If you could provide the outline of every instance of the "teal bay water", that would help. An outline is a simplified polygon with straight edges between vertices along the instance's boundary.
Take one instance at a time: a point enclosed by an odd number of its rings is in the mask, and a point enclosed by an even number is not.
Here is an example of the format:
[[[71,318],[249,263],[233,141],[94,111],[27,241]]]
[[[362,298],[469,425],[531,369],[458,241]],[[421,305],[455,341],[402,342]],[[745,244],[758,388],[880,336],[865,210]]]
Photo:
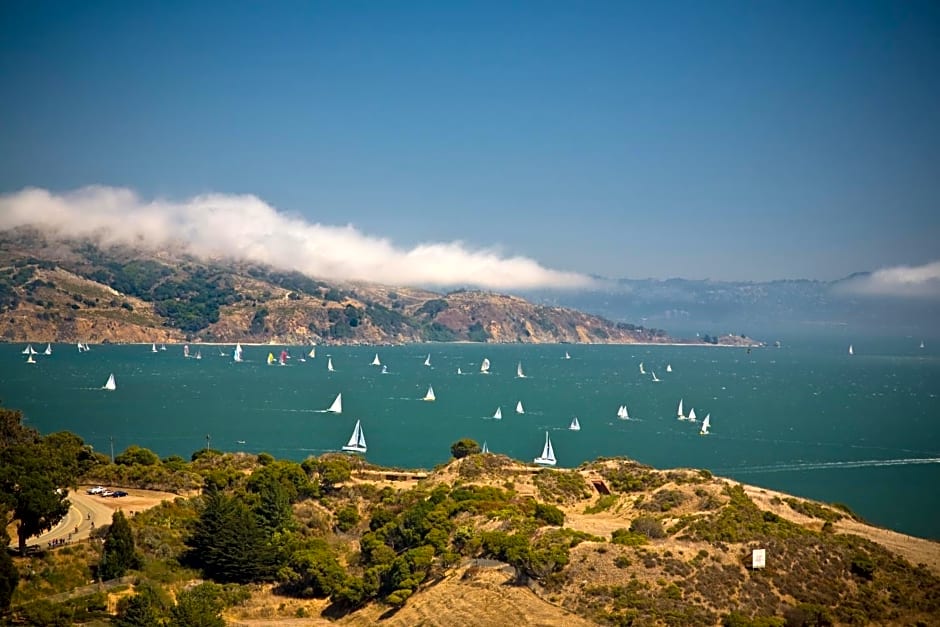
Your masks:
[[[357,418],[362,420],[370,462],[389,466],[429,468],[448,459],[450,443],[464,436],[487,442],[491,451],[528,461],[540,453],[548,430],[561,468],[604,456],[626,456],[660,468],[696,466],[743,481],[812,498],[846,503],[871,522],[920,536],[940,537],[940,351],[909,339],[856,344],[856,355],[850,358],[842,341],[791,343],[779,349],[642,346],[428,344],[377,348],[389,374],[370,364],[375,347],[318,347],[316,358],[300,362],[304,347],[288,347],[292,358],[285,367],[265,365],[266,355],[282,347],[245,346],[245,363],[232,363],[232,347],[197,346],[204,359],[184,359],[180,345],[152,354],[149,345],[95,345],[80,355],[74,345],[54,345],[52,357],[38,356],[36,365],[26,365],[21,345],[0,345],[0,397],[4,406],[22,409],[29,423],[44,433],[69,429],[105,453],[113,436],[116,453],[132,444],[187,457],[210,437],[213,449],[269,453],[294,460],[338,450],[347,441]],[[700,417],[711,414],[712,435],[699,436],[699,425],[675,419],[679,399]],[[342,414],[323,413],[339,392],[344,396]],[[100,389],[113,371],[118,387],[113,393]],[[662,379],[658,384],[639,372],[639,362]],[[632,419],[617,420],[616,409],[625,403]],[[478,373],[484,356],[493,363],[489,376]],[[583,427],[578,433],[567,429],[573,415]],[[421,401],[430,384],[438,400]],[[521,361],[527,378],[516,378],[516,364]],[[330,355],[337,372],[327,372],[326,356]],[[516,401],[522,401],[526,414],[515,414]],[[503,420],[490,418],[500,406]],[[422,365],[430,352],[432,367]]]

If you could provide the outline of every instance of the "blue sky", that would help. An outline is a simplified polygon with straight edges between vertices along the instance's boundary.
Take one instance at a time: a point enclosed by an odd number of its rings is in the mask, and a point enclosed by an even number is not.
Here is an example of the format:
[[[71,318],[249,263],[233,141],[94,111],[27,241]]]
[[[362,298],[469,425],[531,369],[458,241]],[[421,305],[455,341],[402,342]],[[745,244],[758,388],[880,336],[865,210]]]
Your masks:
[[[938,2],[296,2],[260,3],[10,2],[0,3],[0,136],[0,193],[13,194],[30,185],[58,194],[93,184],[129,189],[144,199],[187,200],[205,193],[252,194],[287,215],[330,226],[354,225],[356,231],[407,251],[422,243],[451,243],[534,260],[546,268],[614,277],[681,277],[722,279],[837,278],[856,271],[925,263],[940,259],[940,7]]]

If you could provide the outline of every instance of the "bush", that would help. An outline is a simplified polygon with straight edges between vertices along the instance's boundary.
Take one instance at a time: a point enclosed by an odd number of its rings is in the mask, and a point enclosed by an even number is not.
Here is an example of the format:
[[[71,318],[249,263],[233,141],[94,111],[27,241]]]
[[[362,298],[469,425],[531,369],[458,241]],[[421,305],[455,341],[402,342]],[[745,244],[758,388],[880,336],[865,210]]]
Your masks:
[[[640,546],[648,542],[648,536],[645,534],[623,528],[615,530],[612,534],[611,542],[615,544],[620,544],[628,546]]]
[[[452,456],[457,459],[465,457],[472,454],[477,454],[481,452],[481,448],[475,440],[467,438],[464,438],[453,443],[450,448]]]
[[[549,525],[562,526],[565,520],[565,514],[558,508],[551,505],[536,502],[534,515],[537,520],[541,520]]]
[[[630,527],[631,532],[644,535],[650,538],[657,539],[665,537],[666,533],[660,520],[647,516],[642,516],[633,520]]]
[[[341,532],[346,532],[356,526],[360,519],[360,516],[357,509],[354,505],[348,505],[336,512],[337,527]]]
[[[124,452],[115,457],[115,463],[122,465],[139,465],[150,466],[158,464],[160,460],[158,456],[148,449],[134,445],[130,445]]]
[[[854,574],[867,580],[872,580],[875,568],[875,564],[869,556],[861,554],[857,554],[851,559],[850,571]]]

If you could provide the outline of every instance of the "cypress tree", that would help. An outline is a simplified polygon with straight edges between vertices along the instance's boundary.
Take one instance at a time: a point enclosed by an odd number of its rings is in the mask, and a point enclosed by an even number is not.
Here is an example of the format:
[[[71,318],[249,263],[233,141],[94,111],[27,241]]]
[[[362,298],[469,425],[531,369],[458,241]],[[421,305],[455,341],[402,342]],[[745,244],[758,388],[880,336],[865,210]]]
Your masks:
[[[103,555],[98,568],[98,573],[101,580],[107,580],[123,576],[130,569],[139,568],[140,560],[135,551],[134,539],[128,522],[121,511],[117,511],[113,514],[112,523],[105,538]]]

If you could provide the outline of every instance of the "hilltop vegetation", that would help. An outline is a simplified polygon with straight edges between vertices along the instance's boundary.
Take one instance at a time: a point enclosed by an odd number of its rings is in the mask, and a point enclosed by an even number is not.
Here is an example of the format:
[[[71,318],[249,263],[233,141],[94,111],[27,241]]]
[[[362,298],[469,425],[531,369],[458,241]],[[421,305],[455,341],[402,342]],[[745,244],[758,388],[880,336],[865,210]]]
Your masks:
[[[112,464],[71,437],[82,481],[141,486],[177,487],[187,494],[98,530],[104,544],[84,543],[13,559],[18,583],[0,568],[0,582],[14,583],[12,620],[21,624],[65,624],[94,618],[122,625],[196,624],[322,617],[345,625],[382,621],[402,626],[428,620],[463,624],[468,614],[488,623],[698,625],[928,624],[940,611],[940,553],[936,544],[909,538],[930,565],[913,565],[874,540],[880,531],[866,526],[844,508],[762,493],[759,498],[740,485],[693,470],[660,471],[623,459],[599,460],[572,470],[536,469],[498,455],[477,453],[473,441],[454,443],[459,458],[426,474],[375,468],[359,457],[329,454],[295,463],[258,455],[197,451],[189,462],[178,458],[160,459],[135,446]],[[23,437],[41,448],[46,439],[21,427],[16,413],[5,410],[3,452],[17,466],[15,451]],[[132,574],[131,582],[111,592],[52,598],[103,574]],[[757,571],[747,568],[752,548],[767,549],[767,568]],[[11,503],[17,489],[6,483],[2,502]]]
[[[390,343],[430,341],[631,343],[672,341],[663,331],[625,323],[617,323],[569,309],[534,304],[513,296],[462,290],[442,294],[411,288],[325,282],[294,272],[224,260],[208,262],[170,251],[144,253],[125,248],[100,246],[86,240],[64,242],[47,240],[34,231],[0,232],[0,338],[9,341],[68,341],[103,342],[198,341],[308,343]]]

